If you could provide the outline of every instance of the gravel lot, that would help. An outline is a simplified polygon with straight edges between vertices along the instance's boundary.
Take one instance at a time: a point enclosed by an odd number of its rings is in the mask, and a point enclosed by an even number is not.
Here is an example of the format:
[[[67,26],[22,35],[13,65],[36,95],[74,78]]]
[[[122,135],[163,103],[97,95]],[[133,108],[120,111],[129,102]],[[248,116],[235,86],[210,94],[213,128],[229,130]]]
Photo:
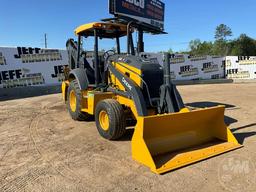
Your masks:
[[[59,191],[63,192],[78,191],[177,191],[206,191],[210,192],[221,191],[256,191],[256,171],[255,167],[256,153],[255,147],[256,141],[256,82],[246,84],[227,84],[182,86],[178,87],[185,101],[189,106],[196,107],[214,106],[220,104],[226,104],[226,115],[225,120],[239,141],[245,146],[240,149],[194,164],[160,176],[152,173],[149,169],[132,160],[130,143],[131,131],[120,141],[107,141],[99,136],[94,122],[75,122],[69,116],[59,94],[0,102],[0,191]]]

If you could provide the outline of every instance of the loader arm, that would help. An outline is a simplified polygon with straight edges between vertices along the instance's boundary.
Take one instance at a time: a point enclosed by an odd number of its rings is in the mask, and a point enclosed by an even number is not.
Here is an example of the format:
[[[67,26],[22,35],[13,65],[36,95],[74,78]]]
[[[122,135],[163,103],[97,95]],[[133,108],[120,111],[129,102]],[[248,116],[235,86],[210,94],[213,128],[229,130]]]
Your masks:
[[[132,157],[139,162],[151,168],[153,172],[160,174],[215,156],[219,154],[224,153],[242,147],[237,141],[229,129],[224,122],[224,114],[225,106],[219,106],[210,108],[191,111],[185,107],[178,91],[175,86],[171,84],[169,77],[169,73],[170,68],[168,67],[169,61],[165,61],[164,72],[162,78],[164,78],[163,84],[159,88],[159,105],[154,114],[150,112],[149,107],[146,103],[146,98],[143,92],[143,82],[139,83],[138,79],[131,75],[129,70],[123,66],[127,60],[118,58],[115,62],[112,61],[108,66],[110,72],[117,80],[112,82],[110,90],[117,95],[117,99],[121,104],[130,108],[136,120],[135,130],[132,139]],[[133,72],[142,77],[144,72]]]
[[[149,115],[149,110],[154,110],[156,114],[172,113],[177,112],[185,108],[184,104],[178,91],[176,88],[176,86],[171,83],[170,78],[165,79],[169,75],[168,71],[170,71],[168,64],[163,67],[161,67],[159,63],[154,63],[150,60],[141,60],[136,56],[131,56],[115,55],[111,56],[108,62],[108,67],[110,72],[114,78],[118,80],[118,82],[112,83],[111,91],[117,92],[125,92],[132,99],[135,104],[137,113],[140,116],[145,116]],[[117,90],[118,84],[122,84],[119,87],[120,90]],[[111,81],[117,81],[109,79]]]
[[[148,114],[145,101],[143,97],[143,95],[139,87],[130,79],[125,75],[124,75],[119,71],[111,64],[108,66],[111,73],[113,73],[113,74],[125,88],[126,92],[125,90],[126,95],[125,96],[129,99],[133,100],[134,104],[136,108],[136,114],[139,116],[147,116]],[[117,94],[119,93],[117,92],[116,92]],[[125,94],[121,95],[124,96],[124,95]]]

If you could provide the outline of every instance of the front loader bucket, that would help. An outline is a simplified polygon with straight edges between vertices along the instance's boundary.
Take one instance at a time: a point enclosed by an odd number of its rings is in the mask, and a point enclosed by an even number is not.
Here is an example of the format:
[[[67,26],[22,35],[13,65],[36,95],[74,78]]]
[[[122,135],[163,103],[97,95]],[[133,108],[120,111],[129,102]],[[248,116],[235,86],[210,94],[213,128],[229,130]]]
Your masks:
[[[164,173],[195,162],[229,151],[242,147],[238,142],[224,122],[224,114],[225,106],[218,106],[218,107],[196,110],[195,111],[143,117],[138,117],[137,122],[132,140],[132,158],[151,168],[152,171],[159,174]]]

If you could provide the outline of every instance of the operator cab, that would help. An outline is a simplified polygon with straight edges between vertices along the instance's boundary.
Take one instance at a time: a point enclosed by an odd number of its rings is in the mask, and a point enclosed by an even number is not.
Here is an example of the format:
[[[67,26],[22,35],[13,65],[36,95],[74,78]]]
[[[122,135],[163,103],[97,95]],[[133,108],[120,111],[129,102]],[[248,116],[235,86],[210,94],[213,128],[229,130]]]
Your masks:
[[[89,83],[96,86],[102,82],[106,77],[105,73],[106,69],[105,64],[106,59],[111,55],[116,54],[121,54],[120,47],[120,38],[127,35],[127,26],[122,24],[118,24],[110,22],[95,22],[83,25],[82,25],[75,29],[75,33],[78,37],[77,41],[72,40],[74,39],[69,39],[66,44],[69,55],[70,64],[69,68],[71,69],[81,68],[85,69],[87,74]],[[115,39],[116,43],[116,48],[115,46],[116,51],[112,50],[109,50],[105,52],[99,51],[99,39]],[[94,51],[87,51],[82,47],[84,40],[82,39],[92,37],[94,38]]]
[[[106,22],[96,22],[82,25],[75,29],[75,33],[78,37],[78,41],[70,40],[67,43],[67,49],[69,53],[69,61],[71,70],[78,68],[85,69],[90,87],[98,88],[100,84],[104,85],[108,85],[108,80],[107,61],[115,58],[116,61],[123,58],[125,62],[141,71],[141,79],[143,83],[142,89],[142,93],[145,99],[147,106],[156,106],[160,96],[159,88],[163,83],[163,69],[158,62],[138,57],[139,53],[144,52],[144,45],[143,38],[144,32],[155,34],[165,33],[160,31],[155,31],[142,25],[139,23],[132,21],[125,23],[110,21]],[[99,39],[115,39],[116,43],[116,51],[112,50],[101,52],[99,50]],[[94,51],[85,51],[83,48],[83,38],[88,38],[93,36],[94,40]],[[127,39],[127,54],[121,54],[120,47],[120,38],[125,36]],[[137,49],[135,50],[132,33],[136,30],[138,32]],[[160,78],[152,78],[152,76],[158,77]],[[74,54],[71,54],[73,50]]]

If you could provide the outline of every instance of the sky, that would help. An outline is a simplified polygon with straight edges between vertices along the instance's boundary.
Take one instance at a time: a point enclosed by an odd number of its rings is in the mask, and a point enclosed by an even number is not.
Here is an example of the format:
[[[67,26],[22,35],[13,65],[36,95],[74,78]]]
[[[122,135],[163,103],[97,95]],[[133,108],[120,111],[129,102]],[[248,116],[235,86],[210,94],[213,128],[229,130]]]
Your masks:
[[[0,46],[21,46],[44,47],[44,34],[47,34],[49,48],[65,48],[65,43],[68,38],[75,38],[73,30],[78,26],[82,24],[92,22],[111,17],[108,10],[108,0],[21,0],[0,0]],[[214,32],[217,25],[223,23],[229,26],[233,32],[233,38],[237,38],[241,33],[245,33],[251,37],[256,39],[256,27],[255,23],[256,17],[256,1],[254,0],[167,0],[162,0],[166,4],[165,11],[165,30],[169,34],[153,36],[146,35],[145,40],[145,51],[151,52],[158,51],[164,51],[170,49],[177,51],[184,51],[188,49],[189,41],[198,38],[204,41],[210,41],[214,40]],[[115,45],[114,41],[108,41],[101,44],[101,49],[109,49]],[[92,40],[88,40],[88,47],[92,49]],[[122,41],[124,47],[125,41]]]

